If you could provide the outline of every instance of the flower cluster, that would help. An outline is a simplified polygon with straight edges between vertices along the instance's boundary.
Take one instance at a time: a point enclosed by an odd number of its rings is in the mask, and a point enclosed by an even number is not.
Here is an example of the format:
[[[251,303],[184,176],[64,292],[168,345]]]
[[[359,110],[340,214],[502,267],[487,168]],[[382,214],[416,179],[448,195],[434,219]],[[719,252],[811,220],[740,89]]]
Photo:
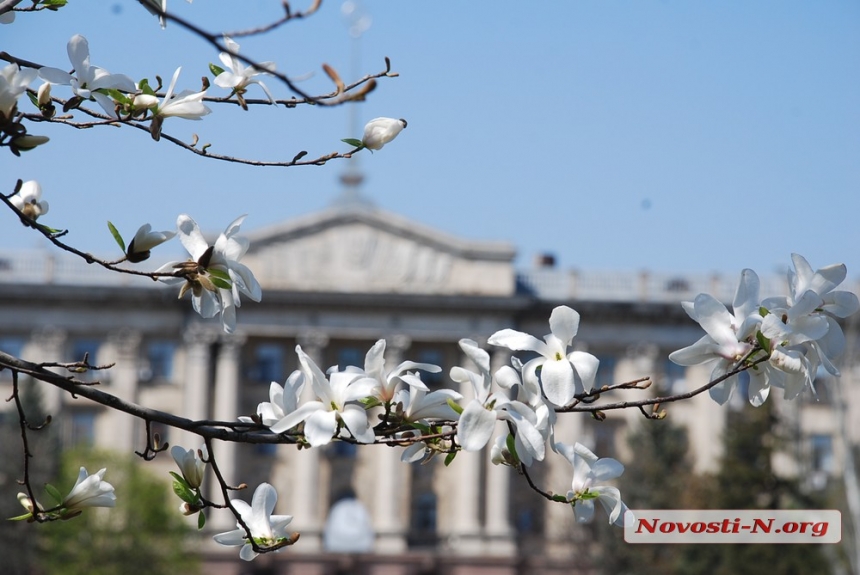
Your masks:
[[[731,311],[712,296],[701,293],[694,301],[683,304],[685,310],[707,333],[698,342],[671,354],[669,358],[677,364],[687,366],[713,362],[712,381],[721,380],[708,391],[716,403],[725,404],[741,381],[748,386],[748,397],[751,404],[758,407],[767,399],[771,387],[782,388],[786,399],[795,399],[806,389],[815,392],[813,383],[820,369],[839,375],[832,358],[842,353],[846,341],[836,318],[845,318],[860,310],[860,302],[855,294],[835,289],[846,278],[847,270],[843,264],[833,265],[814,271],[804,257],[792,254],[794,269],[789,271],[789,295],[759,299],[760,283],[755,271],[743,270]]]
[[[180,241],[191,256],[190,260],[182,262],[171,262],[161,267],[156,273],[176,272],[176,277],[160,277],[161,281],[171,284],[182,283],[179,298],[189,291],[192,295],[192,304],[195,311],[205,318],[211,318],[220,314],[223,328],[228,334],[234,332],[236,321],[236,308],[241,306],[240,293],[256,302],[261,300],[262,290],[251,270],[239,261],[247,251],[249,244],[247,240],[236,235],[246,216],[242,216],[233,221],[211,246],[206,241],[198,225],[189,215],[181,214],[176,222]]]

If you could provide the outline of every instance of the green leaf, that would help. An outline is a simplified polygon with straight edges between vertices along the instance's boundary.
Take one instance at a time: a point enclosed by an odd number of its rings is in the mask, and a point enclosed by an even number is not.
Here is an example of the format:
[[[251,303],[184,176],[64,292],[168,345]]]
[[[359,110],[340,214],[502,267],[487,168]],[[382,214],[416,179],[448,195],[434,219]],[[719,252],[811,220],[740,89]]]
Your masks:
[[[67,0],[43,0],[38,3],[44,6],[50,10],[55,11],[67,4]]]
[[[37,95],[28,91],[27,94],[29,98],[33,105],[39,108],[38,99]]]
[[[444,464],[446,467],[450,465],[453,461],[457,454],[457,453],[458,452],[455,451],[448,453],[444,461]]]
[[[214,76],[216,77],[225,72],[226,71],[222,68],[212,63],[209,64],[209,69],[213,75]]]
[[[448,397],[447,402],[447,403],[456,413],[461,414],[463,413],[463,408],[452,399]]]
[[[769,311],[766,307],[762,306],[760,306],[759,309],[759,313],[763,318],[767,316],[770,312]]]
[[[205,524],[206,520],[205,516],[203,512],[199,512],[198,515],[198,530],[202,530]]]
[[[359,402],[366,408],[364,409],[369,409],[377,406],[382,405],[378,398],[372,397],[367,397],[359,400]]]
[[[197,495],[190,487],[183,477],[173,482],[173,491],[178,497],[190,505],[196,505],[200,499]],[[175,479],[176,478],[175,474],[173,474]]]
[[[155,96],[155,91],[149,86],[148,79],[144,78],[138,84],[139,88],[143,94]]]
[[[221,279],[228,282],[232,281],[230,276],[228,272],[217,268],[211,268],[207,270],[208,274],[213,277]]]
[[[122,104],[131,104],[132,100],[129,96],[123,93],[116,89],[110,88],[95,90],[98,92],[106,94],[114,100]]]
[[[211,280],[214,285],[218,288],[228,290],[232,289],[232,284],[228,281],[218,278],[212,276]]]
[[[515,439],[513,434],[509,434],[506,439],[506,446],[510,454],[514,457],[517,462],[521,461],[520,460],[517,453],[515,445]]]
[[[33,515],[29,512],[22,515],[14,517],[9,518],[6,520],[13,521],[19,521],[28,519]]]
[[[756,335],[756,339],[759,345],[763,350],[768,351],[771,349],[771,340],[763,335],[761,331],[757,331]]]
[[[114,239],[117,243],[122,251],[125,253],[126,247],[123,239],[121,235],[116,228],[112,223],[113,222],[108,221],[107,224],[110,231]]]
[[[423,434],[427,434],[427,435],[431,434],[431,431],[429,426],[422,424],[418,422],[410,422],[409,425],[414,428],[420,430]]]
[[[567,503],[569,502],[566,496],[562,495],[552,495],[552,500],[556,502]]]
[[[63,496],[57,489],[57,488],[50,484],[45,484],[45,489],[49,496],[54,500],[57,505],[61,504],[63,500]]]
[[[341,139],[342,142],[346,143],[351,146],[358,148],[362,148],[365,146],[364,145],[361,140],[356,139],[352,138]]]

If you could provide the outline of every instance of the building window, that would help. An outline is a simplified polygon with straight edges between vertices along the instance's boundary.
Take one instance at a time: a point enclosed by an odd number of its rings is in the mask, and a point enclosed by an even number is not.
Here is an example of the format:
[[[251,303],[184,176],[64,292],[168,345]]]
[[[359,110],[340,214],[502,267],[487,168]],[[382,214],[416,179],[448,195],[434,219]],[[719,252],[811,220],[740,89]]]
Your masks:
[[[672,394],[683,393],[686,389],[686,366],[679,365],[667,359],[664,364],[664,371],[663,390],[667,393]]]
[[[823,472],[829,475],[835,470],[833,444],[831,435],[825,434],[814,434],[810,436],[811,452],[811,467],[813,472]]]
[[[277,452],[277,444],[271,443],[261,443],[259,444],[255,444],[254,449],[256,455],[263,457],[274,457]]]
[[[418,532],[435,534],[437,523],[437,499],[435,494],[427,492],[417,496],[415,502],[413,522],[413,529]]]
[[[331,458],[352,459],[357,456],[357,445],[343,441],[334,441],[329,444],[328,453]]]
[[[263,343],[255,346],[253,365],[249,371],[248,375],[251,380],[268,384],[272,382],[282,383],[285,379],[284,374],[284,354],[281,346],[274,343]]]
[[[599,389],[605,385],[609,386],[615,384],[615,370],[617,361],[615,357],[611,356],[598,356],[599,362],[599,367],[595,379],[594,385],[595,389]]]
[[[337,362],[339,370],[343,370],[348,366],[355,366],[361,368],[365,367],[364,366],[365,353],[359,349],[354,347],[343,347],[338,350],[337,355]]]
[[[173,365],[176,348],[176,344],[171,341],[153,341],[148,344],[146,349],[147,367],[141,377],[144,381],[171,381],[173,374]]]
[[[67,447],[71,448],[80,447],[91,447],[94,445],[95,433],[95,412],[88,410],[76,410],[72,414],[69,420],[69,432],[66,437]]]
[[[8,337],[2,337],[0,340],[0,350],[10,355],[20,358],[22,354],[24,345],[24,338]],[[2,370],[0,373],[0,380],[12,380],[11,372],[8,370]]]
[[[101,341],[93,339],[78,339],[73,342],[71,353],[71,362],[83,362],[85,357],[90,366],[94,366],[98,365],[98,355]],[[88,381],[98,380],[105,382],[109,379],[110,373],[109,369],[102,371],[88,371],[84,373],[76,374],[77,379]]]
[[[441,388],[444,382],[444,353],[438,349],[423,349],[418,352],[415,362],[424,363],[440,366],[443,370],[434,374],[423,370],[420,373],[421,380],[430,388]]]

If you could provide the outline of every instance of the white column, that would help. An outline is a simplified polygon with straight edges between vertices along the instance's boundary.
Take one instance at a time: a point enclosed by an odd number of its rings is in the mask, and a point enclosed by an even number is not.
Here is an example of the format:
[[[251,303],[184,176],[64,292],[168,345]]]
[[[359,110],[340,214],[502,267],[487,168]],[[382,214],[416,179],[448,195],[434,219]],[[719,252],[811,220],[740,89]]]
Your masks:
[[[229,335],[223,334],[221,338],[216,361],[214,400],[214,419],[221,421],[236,421],[238,417],[238,396],[240,372],[240,354],[247,337],[237,334]],[[236,485],[242,479],[237,475],[236,446],[235,442],[215,441],[212,447],[221,473],[228,485]],[[214,513],[211,518],[213,529],[232,529],[236,520],[228,513]],[[190,445],[185,448],[196,449],[197,445]]]
[[[31,343],[35,348],[31,358],[29,353],[23,354],[26,359],[35,362],[62,362],[68,359],[64,354],[64,350],[67,338],[67,333],[59,328],[48,327],[37,330],[32,336]],[[46,413],[57,417],[62,405],[63,391],[55,386],[42,382],[37,382],[34,379],[33,383],[41,393],[42,405]],[[54,368],[50,371],[59,372],[58,368]]]
[[[295,450],[292,457],[291,503],[287,512],[294,517],[290,529],[301,533],[301,550],[309,553],[318,552],[321,548],[321,534],[325,518],[324,513],[327,509],[327,491],[321,483],[321,466],[323,462],[319,448]],[[324,370],[323,353],[330,340],[326,334],[318,332],[303,335],[298,338],[298,342],[306,354]],[[314,398],[311,383],[306,381],[301,398],[302,403]]]
[[[486,470],[484,501],[485,505],[485,522],[486,552],[491,555],[509,556],[516,554],[516,545],[514,541],[514,531],[511,525],[509,516],[511,467],[501,465],[493,465],[490,461],[490,454],[491,444],[483,451],[486,463]],[[509,365],[511,354],[509,350],[498,348],[491,353],[491,372],[494,373],[504,365]],[[507,424],[498,420],[493,438],[510,433]]]
[[[110,371],[111,392],[120,398],[128,402],[137,402],[138,375],[139,365],[140,344],[142,339],[140,332],[129,329],[121,329],[111,334],[110,343],[113,348],[115,365]],[[143,433],[136,433],[137,428],[142,428],[142,423],[134,417],[119,411],[113,410],[109,415],[111,432],[109,436],[99,434],[96,438],[97,442],[107,440],[107,444],[100,443],[100,447],[108,448],[130,453],[134,450],[142,451],[145,444]]]
[[[407,547],[406,537],[409,502],[408,484],[410,468],[400,461],[400,450],[386,446],[378,446],[371,449],[359,449],[359,457],[370,456],[374,467],[374,491],[372,512],[376,537],[375,551],[379,553],[402,553]],[[411,346],[411,341],[406,335],[396,335],[388,341],[386,347],[386,371],[395,367],[403,361],[405,350]]]
[[[460,451],[447,469],[442,470],[447,477],[447,496],[452,500],[449,545],[455,553],[463,555],[478,555],[483,552],[482,527],[480,523],[481,477],[482,452],[470,452]],[[467,404],[474,396],[474,391],[470,382],[462,383],[459,392],[464,396],[463,405]],[[464,353],[458,365],[468,370],[477,371],[476,367]]]
[[[209,418],[210,387],[210,366],[211,346],[218,337],[218,333],[198,326],[192,326],[183,336],[185,347],[185,375],[183,391],[183,416],[193,420],[203,420]],[[195,434],[188,432],[183,432],[174,444],[179,444],[188,449],[199,446],[201,438]]]

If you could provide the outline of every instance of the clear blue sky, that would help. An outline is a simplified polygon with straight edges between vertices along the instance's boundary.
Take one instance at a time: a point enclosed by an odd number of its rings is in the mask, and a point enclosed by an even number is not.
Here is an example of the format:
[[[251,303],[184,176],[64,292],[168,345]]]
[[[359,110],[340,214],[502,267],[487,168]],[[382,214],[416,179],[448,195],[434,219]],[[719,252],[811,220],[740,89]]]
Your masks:
[[[518,248],[523,268],[538,251],[554,252],[564,268],[738,273],[745,266],[766,274],[788,265],[791,251],[803,253],[815,267],[839,261],[849,264],[849,276],[860,279],[860,5],[855,1],[812,2],[776,1],[603,1],[538,3],[510,2],[391,2],[364,0],[363,7],[373,24],[361,39],[362,72],[379,71],[388,55],[400,77],[385,81],[357,111],[360,124],[376,116],[405,117],[410,125],[395,142],[375,154],[359,154],[367,179],[364,190],[380,207],[465,238],[508,240]],[[40,180],[52,208],[44,223],[73,229],[68,241],[101,254],[113,249],[104,222],[111,218],[126,235],[146,221],[161,229],[172,228],[178,213],[187,212],[205,229],[218,232],[238,214],[248,213],[247,230],[324,208],[339,192],[338,176],[348,164],[338,160],[323,167],[255,168],[204,160],[135,130],[106,128],[80,132],[60,125],[33,128],[52,138],[50,145],[19,157],[0,155],[0,181],[7,191],[17,178]],[[134,1],[74,1],[56,14],[21,14],[13,25],[0,27],[0,49],[48,65],[67,68],[66,41],[77,32],[89,38],[92,64],[139,79],[159,74],[168,81],[177,65],[184,66],[179,88],[195,88],[218,53],[174,24],[164,29]],[[221,106],[201,122],[168,119],[164,131],[187,140],[195,132],[217,152],[283,161],[304,148],[313,156],[347,148],[338,140],[351,136],[348,108],[258,109],[248,113]],[[301,86],[314,93],[331,87],[320,67],[326,61],[350,79],[350,38],[338,1],[324,1],[320,14],[259,39],[240,39],[243,54],[272,61],[294,78],[314,72]],[[262,23],[280,14],[277,1],[170,0],[168,7],[214,31]],[[7,215],[0,223],[3,248],[45,244]],[[269,88],[286,98],[286,88],[270,79]],[[66,97],[69,90],[57,86],[54,93]]]

